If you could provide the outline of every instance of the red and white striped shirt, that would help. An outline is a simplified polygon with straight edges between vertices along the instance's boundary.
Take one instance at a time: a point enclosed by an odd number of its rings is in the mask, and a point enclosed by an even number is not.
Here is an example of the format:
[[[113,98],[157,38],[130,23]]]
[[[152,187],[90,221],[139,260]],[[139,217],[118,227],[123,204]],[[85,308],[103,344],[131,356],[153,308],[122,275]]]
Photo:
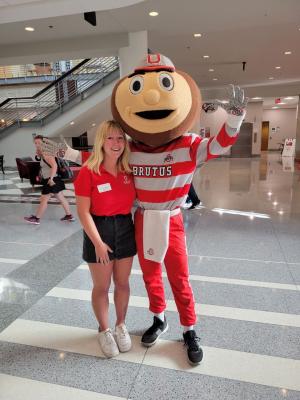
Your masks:
[[[227,152],[231,146],[236,140],[238,131],[236,129],[232,130],[228,126],[224,124],[219,133],[214,137],[204,139],[193,133],[186,133],[181,137],[165,145],[155,148],[132,142],[130,145],[131,151],[130,160],[130,164],[133,170],[134,180],[139,206],[144,209],[153,210],[172,210],[184,204],[189,190],[196,167],[207,161]]]

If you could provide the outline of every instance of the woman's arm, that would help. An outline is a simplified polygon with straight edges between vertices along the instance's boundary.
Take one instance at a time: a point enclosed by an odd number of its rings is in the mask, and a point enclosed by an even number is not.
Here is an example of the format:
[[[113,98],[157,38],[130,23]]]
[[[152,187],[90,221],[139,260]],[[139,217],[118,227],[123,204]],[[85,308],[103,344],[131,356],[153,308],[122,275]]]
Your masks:
[[[56,183],[53,180],[57,173],[57,169],[58,169],[56,161],[54,157],[47,155],[43,155],[43,157],[46,162],[51,168],[49,180],[51,182],[49,182],[51,186]]]
[[[108,251],[113,252],[107,244],[103,242],[92,217],[90,213],[91,200],[90,197],[80,196],[76,196],[77,212],[82,226],[84,230],[94,245],[96,254],[96,261],[106,264],[110,262],[108,254]]]

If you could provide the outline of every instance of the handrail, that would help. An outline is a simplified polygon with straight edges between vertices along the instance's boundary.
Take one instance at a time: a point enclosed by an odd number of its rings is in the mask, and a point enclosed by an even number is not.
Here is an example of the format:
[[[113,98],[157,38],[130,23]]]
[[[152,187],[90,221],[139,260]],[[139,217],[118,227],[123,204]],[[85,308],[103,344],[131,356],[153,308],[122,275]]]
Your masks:
[[[45,118],[55,111],[64,112],[64,106],[79,97],[81,101],[93,91],[87,91],[92,87],[98,83],[103,84],[106,82],[106,77],[119,69],[119,65],[117,57],[102,57],[93,59],[85,59],[73,68],[31,97],[27,97],[11,98],[7,99],[0,104],[0,134],[5,129],[15,124],[19,126],[24,123],[31,122],[37,122],[44,123]]]
[[[58,82],[74,72],[76,70],[89,61],[91,59],[84,59],[84,60],[71,69],[51,83],[42,89],[34,95],[30,97],[24,97],[12,98],[8,98],[1,103],[0,102],[0,107],[1,107],[11,100],[28,99],[33,99],[37,97],[41,94],[46,91],[53,86]]]

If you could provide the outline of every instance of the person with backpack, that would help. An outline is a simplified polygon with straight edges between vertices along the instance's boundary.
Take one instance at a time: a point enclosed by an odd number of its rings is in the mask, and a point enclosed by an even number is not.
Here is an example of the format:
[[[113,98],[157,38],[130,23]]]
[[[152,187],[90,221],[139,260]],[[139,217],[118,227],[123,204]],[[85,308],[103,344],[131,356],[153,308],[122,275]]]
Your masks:
[[[55,196],[65,210],[65,216],[61,218],[61,221],[74,221],[75,219],[71,213],[69,204],[63,193],[66,188],[61,176],[63,176],[64,171],[60,168],[55,157],[43,153],[41,149],[41,145],[44,138],[41,134],[34,137],[34,142],[36,149],[36,155],[40,158],[41,170],[40,183],[43,185],[41,194],[40,203],[38,208],[36,214],[28,217],[24,217],[25,221],[32,224],[38,225],[40,224],[40,220],[47,208],[49,199],[53,196]]]

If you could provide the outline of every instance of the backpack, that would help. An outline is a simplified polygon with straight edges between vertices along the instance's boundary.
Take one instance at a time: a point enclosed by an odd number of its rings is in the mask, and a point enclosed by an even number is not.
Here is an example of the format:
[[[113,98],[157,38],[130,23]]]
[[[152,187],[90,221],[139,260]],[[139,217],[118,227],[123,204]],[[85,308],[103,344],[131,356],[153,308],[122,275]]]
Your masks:
[[[58,157],[56,157],[56,162],[58,167],[57,172],[58,177],[63,180],[69,180],[73,178],[73,172],[70,167],[68,161]]]

